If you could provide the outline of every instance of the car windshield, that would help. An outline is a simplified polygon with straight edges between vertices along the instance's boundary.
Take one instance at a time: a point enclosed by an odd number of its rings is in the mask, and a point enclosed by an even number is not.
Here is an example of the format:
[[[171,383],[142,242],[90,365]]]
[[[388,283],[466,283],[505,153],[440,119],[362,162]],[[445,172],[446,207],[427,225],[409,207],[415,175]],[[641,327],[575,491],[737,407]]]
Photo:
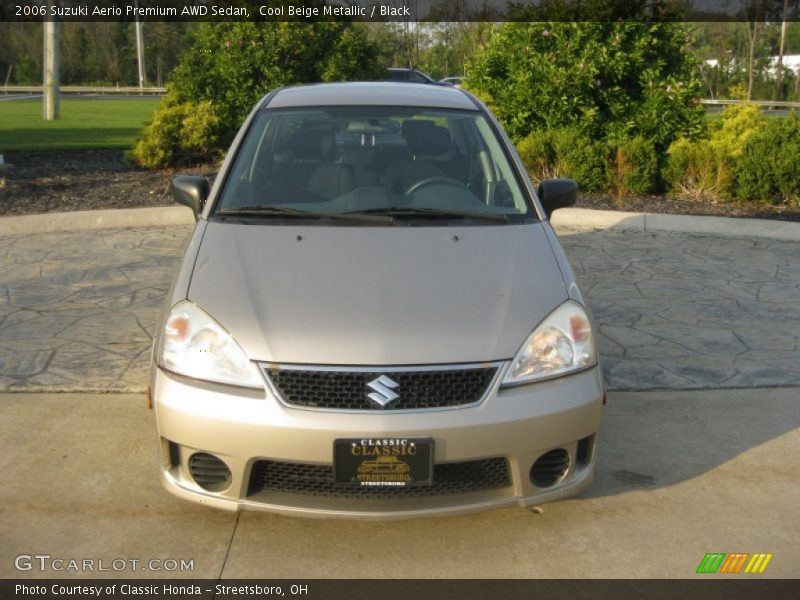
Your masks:
[[[493,127],[482,113],[475,111],[396,107],[342,107],[262,110],[254,119],[231,167],[213,213],[219,218],[233,215],[263,218],[312,218],[339,217],[327,221],[350,222],[362,215],[362,222],[435,221],[445,219],[467,219],[476,224],[521,223],[533,215],[514,170]]]

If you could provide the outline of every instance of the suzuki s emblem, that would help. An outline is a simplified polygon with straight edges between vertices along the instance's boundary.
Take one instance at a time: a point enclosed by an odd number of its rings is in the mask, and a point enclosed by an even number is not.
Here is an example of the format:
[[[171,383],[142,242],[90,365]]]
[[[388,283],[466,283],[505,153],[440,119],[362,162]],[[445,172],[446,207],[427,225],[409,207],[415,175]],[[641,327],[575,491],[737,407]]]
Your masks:
[[[395,393],[393,390],[400,386],[399,384],[387,376],[382,375],[366,385],[375,391],[367,395],[370,399],[382,407],[386,407],[390,403],[399,398],[399,394]]]

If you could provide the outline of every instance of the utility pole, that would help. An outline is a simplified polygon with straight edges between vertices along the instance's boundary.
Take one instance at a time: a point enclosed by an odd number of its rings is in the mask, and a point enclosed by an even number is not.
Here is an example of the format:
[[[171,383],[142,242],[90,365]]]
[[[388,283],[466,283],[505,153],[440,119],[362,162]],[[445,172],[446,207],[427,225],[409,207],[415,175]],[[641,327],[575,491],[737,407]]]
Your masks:
[[[139,81],[139,86],[140,90],[144,88],[146,83],[146,78],[144,58],[144,46],[142,28],[142,24],[137,15],[135,22],[136,39],[137,49],[137,57]],[[136,0],[135,5],[138,14],[138,0]]]
[[[44,23],[44,51],[43,74],[43,117],[46,121],[60,119],[60,100],[59,96],[60,78],[60,22],[51,17],[46,19]]]

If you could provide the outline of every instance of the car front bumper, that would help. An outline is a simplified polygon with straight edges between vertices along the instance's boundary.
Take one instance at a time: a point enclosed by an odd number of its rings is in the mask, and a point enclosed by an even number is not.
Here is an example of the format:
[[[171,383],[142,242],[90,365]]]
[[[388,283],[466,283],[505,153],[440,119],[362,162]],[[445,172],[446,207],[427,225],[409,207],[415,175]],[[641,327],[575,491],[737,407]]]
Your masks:
[[[268,386],[259,391],[195,381],[153,367],[151,385],[161,445],[161,480],[167,490],[188,500],[227,510],[258,509],[292,516],[390,519],[461,514],[493,508],[536,505],[570,496],[586,488],[594,478],[595,444],[605,394],[600,366],[581,373],[528,385],[500,388],[501,373],[481,403],[469,407],[407,411],[340,411],[300,409],[283,404]],[[253,486],[260,460],[323,473],[332,466],[334,440],[342,438],[431,438],[434,443],[434,462],[437,466],[503,458],[508,471],[507,484],[480,489],[450,490],[446,493],[395,494],[390,498],[361,497],[340,493],[330,486],[320,489],[271,490],[269,485]],[[200,451],[221,459],[231,471],[223,489],[205,490],[191,475],[188,459]],[[552,450],[566,450],[568,465],[562,476],[546,487],[534,484],[530,475],[533,462]]]

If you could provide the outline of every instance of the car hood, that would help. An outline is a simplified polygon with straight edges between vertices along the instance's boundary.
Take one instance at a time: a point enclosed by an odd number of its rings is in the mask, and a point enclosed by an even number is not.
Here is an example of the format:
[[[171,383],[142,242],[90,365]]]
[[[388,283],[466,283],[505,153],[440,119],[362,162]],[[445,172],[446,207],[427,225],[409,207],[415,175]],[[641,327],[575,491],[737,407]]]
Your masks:
[[[567,297],[564,282],[541,224],[450,227],[295,226],[209,222],[203,238],[187,295],[228,330],[252,360],[288,363],[355,365],[403,365],[490,361],[511,358],[538,323]]]

